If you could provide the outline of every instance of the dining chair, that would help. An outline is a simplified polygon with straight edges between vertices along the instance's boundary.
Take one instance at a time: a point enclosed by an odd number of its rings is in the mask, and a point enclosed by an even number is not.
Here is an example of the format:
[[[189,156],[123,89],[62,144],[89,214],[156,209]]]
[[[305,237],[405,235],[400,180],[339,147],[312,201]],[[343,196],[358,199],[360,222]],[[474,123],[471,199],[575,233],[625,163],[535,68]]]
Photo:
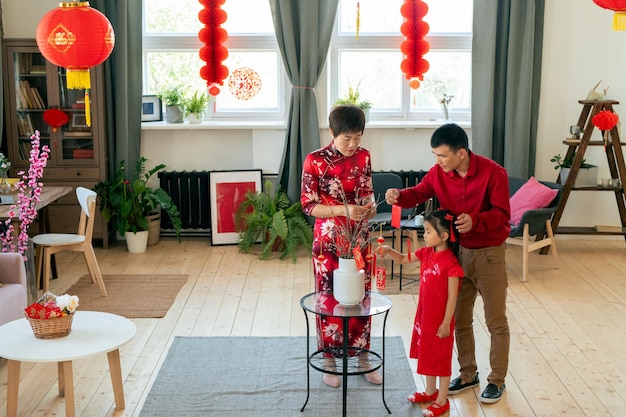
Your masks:
[[[562,185],[555,182],[537,181],[532,178],[528,180],[509,176],[509,184],[510,198],[519,192],[518,198],[526,208],[522,213],[518,224],[512,225],[510,233],[505,243],[512,245],[522,246],[522,281],[526,282],[528,277],[529,253],[549,245],[557,269],[559,265],[559,260],[551,220],[560,202],[562,191]],[[537,188],[539,184],[557,191],[538,204],[533,205],[541,191]],[[547,237],[531,242],[531,237],[537,235]],[[511,207],[512,219],[515,208],[512,201]],[[525,187],[531,183],[536,185],[529,187]]]
[[[36,246],[37,270],[37,276],[42,276],[41,273],[43,268],[43,292],[48,291],[50,275],[50,267],[51,255],[61,251],[73,251],[82,252],[86,261],[90,276],[93,283],[97,283],[103,296],[107,296],[105,285],[100,271],[92,244],[92,237],[93,231],[97,192],[83,187],[76,187],[76,194],[81,210],[77,234],[46,233],[37,235],[32,239]]]

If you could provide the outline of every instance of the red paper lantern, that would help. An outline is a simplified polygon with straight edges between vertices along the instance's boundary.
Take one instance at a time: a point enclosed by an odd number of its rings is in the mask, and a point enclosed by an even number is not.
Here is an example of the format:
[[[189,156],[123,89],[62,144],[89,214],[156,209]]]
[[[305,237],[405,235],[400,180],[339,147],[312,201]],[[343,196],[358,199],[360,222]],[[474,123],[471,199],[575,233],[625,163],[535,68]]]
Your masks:
[[[218,95],[220,91],[219,86],[223,85],[224,81],[228,76],[229,72],[227,67],[221,63],[228,57],[228,50],[223,45],[227,38],[228,34],[221,26],[227,19],[227,13],[220,7],[226,0],[200,0],[200,2],[205,8],[199,12],[198,17],[201,23],[206,26],[198,32],[198,39],[206,45],[200,49],[199,54],[200,58],[207,63],[200,70],[200,75],[202,79],[206,80],[209,94],[213,96]]]
[[[68,114],[61,110],[57,108],[52,108],[44,111],[43,116],[44,122],[53,128],[53,132],[56,132],[58,128],[68,123],[69,122],[69,118]]]
[[[594,3],[603,8],[615,11],[614,15],[613,24],[613,30],[620,31],[626,30],[626,0],[593,0]]]
[[[618,115],[608,110],[602,110],[593,116],[591,121],[593,125],[603,131],[607,131],[610,130],[617,125],[619,119]]]
[[[404,58],[401,64],[401,70],[404,72],[407,79],[411,80],[409,84],[411,88],[415,89],[420,86],[420,80],[423,80],[423,74],[429,70],[429,62],[422,57],[429,51],[429,43],[423,39],[429,31],[429,25],[421,19],[428,13],[428,6],[424,1],[418,0],[405,0],[401,8],[401,13],[405,20],[400,29],[406,40],[402,42],[400,48]]]
[[[36,38],[39,49],[45,58],[54,64],[67,69],[67,89],[90,89],[90,83],[89,68],[100,64],[106,60],[112,52],[115,41],[114,31],[109,21],[104,14],[90,7],[87,1],[80,2],[61,2],[59,7],[48,12],[39,22],[36,33]]]

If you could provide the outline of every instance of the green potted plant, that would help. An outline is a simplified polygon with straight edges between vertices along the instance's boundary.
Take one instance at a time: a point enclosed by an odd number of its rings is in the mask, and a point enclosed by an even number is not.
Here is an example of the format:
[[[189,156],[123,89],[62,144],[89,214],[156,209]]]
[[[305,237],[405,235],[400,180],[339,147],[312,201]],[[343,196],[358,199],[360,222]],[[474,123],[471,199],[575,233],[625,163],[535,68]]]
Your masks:
[[[355,88],[349,84],[347,93],[342,97],[336,100],[334,105],[344,105],[348,104],[355,105],[362,109],[365,112],[372,108],[372,104],[369,100],[361,99],[361,95],[358,84]]]
[[[583,159],[575,180],[574,185],[575,188],[586,187],[597,187],[598,167],[595,165],[585,163],[585,159]],[[554,169],[556,170],[560,169],[560,183],[565,184],[570,173],[574,158],[576,155],[575,153],[570,156],[563,158],[559,153],[553,156],[550,161],[555,163]]]
[[[173,86],[171,87],[167,87],[158,92],[157,96],[161,99],[165,106],[166,114],[166,122],[173,123],[183,123],[183,114],[182,109],[184,98],[184,92],[182,88],[178,86]]]
[[[274,194],[271,193],[272,183],[267,180],[264,192],[248,192],[244,200],[237,210],[235,219],[239,234],[238,244],[241,251],[247,253],[256,242],[261,241],[262,247],[259,259],[269,259],[273,250],[280,253],[280,259],[290,255],[295,263],[297,259],[296,253],[299,245],[311,246],[313,237],[312,229],[298,202],[291,204],[287,195],[279,186]]]
[[[207,107],[208,103],[208,97],[205,93],[197,94],[200,92],[196,91],[191,97],[183,100],[184,113],[190,123],[199,123],[202,121],[202,117],[203,113]]]
[[[117,232],[121,235],[125,235],[128,244],[128,232],[134,235],[139,233],[141,237],[145,236],[147,246],[149,226],[148,216],[161,208],[169,215],[177,237],[180,243],[180,234],[182,227],[182,223],[178,209],[172,200],[162,188],[150,188],[147,183],[151,176],[166,166],[164,164],[160,164],[146,172],[145,166],[146,158],[140,157],[136,163],[134,173],[130,174],[126,171],[125,162],[121,161],[113,178],[97,183],[94,188],[100,198],[100,210],[105,221],[113,223]]]

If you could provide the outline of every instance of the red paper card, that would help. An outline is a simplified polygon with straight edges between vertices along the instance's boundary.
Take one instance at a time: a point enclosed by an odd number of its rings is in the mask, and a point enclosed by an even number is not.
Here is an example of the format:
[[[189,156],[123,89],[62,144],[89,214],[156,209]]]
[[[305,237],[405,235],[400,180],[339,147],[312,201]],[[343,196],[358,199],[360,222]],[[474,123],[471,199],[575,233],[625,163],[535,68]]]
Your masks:
[[[397,205],[393,205],[392,207],[392,211],[391,226],[394,228],[400,228],[401,224],[401,213],[402,209],[401,207]]]
[[[358,270],[364,269],[365,265],[365,263],[360,247],[357,247],[353,249],[353,254],[357,268]]]

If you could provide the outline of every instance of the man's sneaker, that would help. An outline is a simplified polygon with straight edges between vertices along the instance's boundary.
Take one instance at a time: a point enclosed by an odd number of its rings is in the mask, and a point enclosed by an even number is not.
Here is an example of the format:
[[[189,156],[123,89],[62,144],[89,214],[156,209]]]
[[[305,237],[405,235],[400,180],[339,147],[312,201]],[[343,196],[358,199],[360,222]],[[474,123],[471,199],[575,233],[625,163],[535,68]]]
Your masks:
[[[463,383],[461,377],[457,377],[450,382],[449,389],[449,395],[453,395],[463,391],[474,387],[479,385],[479,377],[477,372],[473,380],[467,383]]]
[[[499,389],[496,384],[489,383],[485,389],[481,394],[480,401],[484,403],[495,403],[499,401],[505,389],[505,384],[503,383]]]

